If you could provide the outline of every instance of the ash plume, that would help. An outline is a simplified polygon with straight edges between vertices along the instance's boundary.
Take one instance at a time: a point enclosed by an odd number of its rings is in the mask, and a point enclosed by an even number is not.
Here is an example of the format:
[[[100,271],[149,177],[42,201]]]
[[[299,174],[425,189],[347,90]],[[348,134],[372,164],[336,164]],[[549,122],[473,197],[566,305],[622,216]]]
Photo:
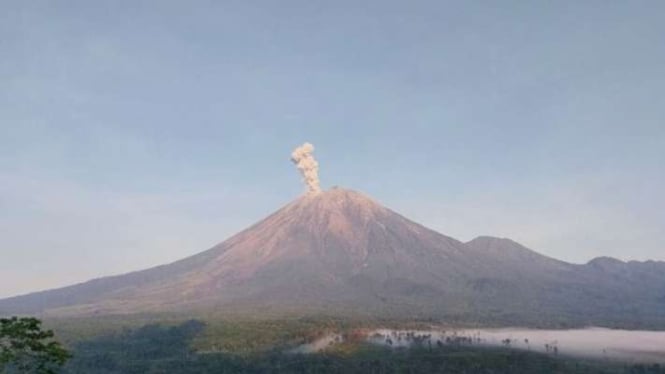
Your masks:
[[[307,187],[309,193],[317,193],[321,191],[318,175],[318,163],[313,156],[314,146],[311,144],[306,142],[294,150],[291,155],[291,160],[296,166],[300,172]]]

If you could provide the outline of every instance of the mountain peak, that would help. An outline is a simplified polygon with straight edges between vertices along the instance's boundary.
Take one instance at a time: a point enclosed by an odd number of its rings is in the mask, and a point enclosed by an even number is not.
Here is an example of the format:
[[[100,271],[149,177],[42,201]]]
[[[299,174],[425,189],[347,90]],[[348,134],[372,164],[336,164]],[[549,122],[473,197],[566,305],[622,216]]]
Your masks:
[[[472,313],[473,320],[494,313],[503,321],[507,314],[540,321],[549,317],[585,315],[588,310],[607,310],[610,318],[625,319],[623,310],[614,311],[617,293],[628,303],[641,305],[645,321],[664,321],[661,287],[665,284],[663,264],[648,263],[617,267],[620,271],[599,271],[593,266],[576,266],[541,255],[509,239],[485,236],[463,243],[422,226],[392,211],[360,192],[342,188],[333,188],[325,191],[310,191],[243,231],[208,250],[173,263],[128,274],[104,278],[64,288],[0,300],[0,315],[35,313],[58,315],[94,315],[132,313],[174,313],[196,311],[223,313],[258,313],[268,316],[295,313],[359,313],[387,317],[446,317]],[[596,259],[593,264],[604,263],[603,259]]]
[[[615,258],[607,256],[600,256],[602,257],[598,257],[594,258],[587,263],[588,265],[601,266],[616,266],[625,265],[625,262]]]
[[[465,243],[465,244],[479,250],[484,250],[490,252],[496,252],[521,250],[526,250],[531,251],[519,243],[507,238],[503,238],[488,236],[479,236]]]
[[[331,189],[316,193],[308,193],[296,200],[298,203],[310,205],[323,209],[330,208],[338,208],[344,206],[354,205],[368,209],[373,209],[384,208],[379,204],[368,196],[364,194],[354,190],[337,187],[330,188]]]
[[[95,293],[89,292],[75,300],[58,302],[59,313],[114,313],[161,310],[161,306],[178,309],[211,304],[237,307],[241,305],[270,304],[283,309],[295,306],[332,305],[348,307],[371,306],[382,309],[389,297],[379,298],[377,292],[397,299],[410,296],[414,289],[439,298],[450,284],[442,280],[466,265],[462,243],[428,229],[388,209],[362,193],[344,188],[333,189],[306,193],[259,222],[207,251],[172,264],[140,272],[130,277],[121,276],[117,279],[100,280],[106,291]],[[34,310],[41,311],[51,306],[40,296],[29,296],[10,301],[12,305],[34,302]],[[80,289],[75,287],[71,290],[57,290],[51,293],[54,299],[62,300],[62,296]],[[85,287],[99,289],[98,284]],[[0,301],[0,313],[4,305]]]
[[[597,270],[606,271],[612,272],[621,271],[631,264],[612,257],[606,256],[600,256],[602,257],[597,257],[587,262],[586,266]]]
[[[325,229],[337,225],[363,225],[370,221],[386,215],[388,210],[378,203],[362,193],[352,190],[337,187],[325,191],[314,193],[308,193],[300,197],[276,213],[286,220],[300,223],[308,227]]]
[[[493,257],[496,261],[511,262],[526,264],[537,262],[543,264],[547,264],[553,268],[559,268],[567,266],[568,264],[558,260],[545,256],[530,249],[519,243],[507,238],[501,238],[489,236],[479,236],[472,240],[465,243],[468,248],[473,252],[481,256],[486,256]]]
[[[305,203],[322,202],[330,203],[351,202],[358,204],[370,205],[374,205],[378,204],[368,196],[357,191],[336,186],[326,190],[314,193],[308,193],[304,195],[296,201],[301,201]]]

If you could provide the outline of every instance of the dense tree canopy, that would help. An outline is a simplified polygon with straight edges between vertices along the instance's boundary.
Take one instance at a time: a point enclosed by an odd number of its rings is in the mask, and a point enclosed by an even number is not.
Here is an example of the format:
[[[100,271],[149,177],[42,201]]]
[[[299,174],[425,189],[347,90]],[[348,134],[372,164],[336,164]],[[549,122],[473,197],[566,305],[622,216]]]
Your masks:
[[[54,340],[54,333],[50,330],[42,330],[41,321],[35,318],[29,317],[20,318],[13,317],[0,319],[0,373],[34,373],[45,374],[56,373],[58,368],[62,367],[70,357],[70,353]]]

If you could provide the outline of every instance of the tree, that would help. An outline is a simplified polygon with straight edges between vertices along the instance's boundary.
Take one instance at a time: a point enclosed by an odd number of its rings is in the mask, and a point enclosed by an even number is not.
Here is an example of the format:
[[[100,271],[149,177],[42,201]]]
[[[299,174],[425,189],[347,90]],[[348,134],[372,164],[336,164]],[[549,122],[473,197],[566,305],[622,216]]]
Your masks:
[[[29,317],[20,318],[13,317],[0,319],[0,373],[30,373],[47,374],[56,373],[58,368],[62,367],[72,355],[53,339],[54,335],[53,330],[42,330],[41,321],[35,318]]]

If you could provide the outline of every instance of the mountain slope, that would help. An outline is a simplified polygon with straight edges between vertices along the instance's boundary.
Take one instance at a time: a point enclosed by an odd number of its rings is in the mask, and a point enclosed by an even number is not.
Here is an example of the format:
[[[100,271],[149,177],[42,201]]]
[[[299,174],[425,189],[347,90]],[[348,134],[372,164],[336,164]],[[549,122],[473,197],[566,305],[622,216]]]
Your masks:
[[[124,275],[98,279],[65,288],[0,300],[0,314],[41,313],[48,315],[68,315],[213,311],[217,313],[235,312],[272,315],[290,313],[358,314],[400,318],[438,318],[502,324],[550,324],[665,325],[665,266],[661,263],[618,263],[599,259],[584,265],[574,265],[543,256],[507,239],[482,237],[463,243],[417,224],[386,208],[360,193],[343,189],[302,196],[253,226],[204,252],[174,263]]]
[[[601,325],[637,328],[665,328],[665,263],[652,261],[627,263],[611,258],[595,259],[584,265],[571,264],[541,255],[511,240],[488,237],[479,237],[465,244],[475,255],[484,257],[485,262],[493,264],[493,270],[488,278],[480,277],[473,281],[479,309],[500,311],[505,316],[515,316],[509,319],[530,323],[540,324],[544,320],[553,325]]]
[[[163,310],[166,304],[170,309],[189,308],[199,305],[221,305],[233,303],[298,303],[323,306],[340,302],[369,304],[382,302],[382,293],[399,296],[414,287],[437,296],[448,292],[442,287],[456,275],[461,278],[472,265],[464,263],[464,244],[425,228],[381,206],[365,196],[353,191],[334,189],[323,193],[303,196],[255,225],[207,251],[193,257],[164,266],[120,276],[99,279],[66,288],[7,299],[0,302],[0,311],[36,313],[46,311],[62,313],[116,313]]]

